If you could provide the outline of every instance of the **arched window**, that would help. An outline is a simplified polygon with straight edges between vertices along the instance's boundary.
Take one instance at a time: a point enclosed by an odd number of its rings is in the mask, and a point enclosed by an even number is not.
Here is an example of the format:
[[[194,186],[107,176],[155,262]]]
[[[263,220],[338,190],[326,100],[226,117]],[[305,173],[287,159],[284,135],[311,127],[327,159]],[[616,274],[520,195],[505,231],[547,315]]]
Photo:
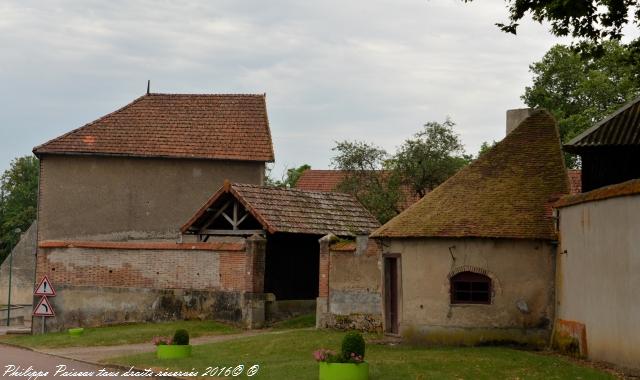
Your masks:
[[[491,304],[491,279],[484,275],[467,271],[456,274],[450,278],[451,304]]]

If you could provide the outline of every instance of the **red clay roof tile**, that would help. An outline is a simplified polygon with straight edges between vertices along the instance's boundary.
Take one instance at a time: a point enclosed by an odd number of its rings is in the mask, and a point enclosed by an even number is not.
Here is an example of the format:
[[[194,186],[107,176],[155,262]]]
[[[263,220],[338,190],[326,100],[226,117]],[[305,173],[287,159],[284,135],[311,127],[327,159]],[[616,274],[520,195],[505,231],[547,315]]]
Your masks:
[[[74,154],[152,157],[166,157],[255,161],[274,161],[274,156],[264,95],[202,95],[180,94],[147,94],[135,100],[131,103],[97,120],[34,148],[34,154]]]

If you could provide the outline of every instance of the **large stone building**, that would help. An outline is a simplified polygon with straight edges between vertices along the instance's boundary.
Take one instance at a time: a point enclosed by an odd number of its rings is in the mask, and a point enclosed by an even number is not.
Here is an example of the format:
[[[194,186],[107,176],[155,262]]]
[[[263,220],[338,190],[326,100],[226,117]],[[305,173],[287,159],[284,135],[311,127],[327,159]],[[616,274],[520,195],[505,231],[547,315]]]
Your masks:
[[[263,183],[265,164],[274,158],[264,95],[186,95],[153,93],[144,95],[118,110],[35,148],[34,152],[40,159],[40,174],[37,241],[37,278],[47,275],[59,291],[52,300],[59,313],[46,322],[53,328],[82,324],[94,324],[156,318],[183,316],[181,288],[192,291],[212,288],[210,276],[215,270],[214,256],[245,251],[245,245],[232,243],[186,244],[181,242],[180,227],[225,179],[259,185]],[[189,293],[189,302],[214,302],[225,305],[225,298]],[[220,306],[219,310],[236,310]]]
[[[548,339],[554,319],[554,297],[556,242],[557,237],[551,205],[570,190],[555,119],[544,110],[528,111],[496,146],[429,193],[422,199],[373,233],[372,237],[382,242],[382,254],[384,309],[384,325],[386,332],[401,334],[407,338],[436,343],[473,343],[487,341],[517,341],[529,343],[543,343]]]

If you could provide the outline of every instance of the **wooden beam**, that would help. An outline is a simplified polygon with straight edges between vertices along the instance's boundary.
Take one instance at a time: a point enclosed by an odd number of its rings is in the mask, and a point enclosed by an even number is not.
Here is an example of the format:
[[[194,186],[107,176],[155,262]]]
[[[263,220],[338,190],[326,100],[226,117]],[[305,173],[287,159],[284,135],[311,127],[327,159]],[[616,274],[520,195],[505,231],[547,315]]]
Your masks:
[[[227,201],[208,221],[207,222],[200,230],[203,230],[209,227],[223,212],[229,205],[231,201]]]
[[[216,230],[206,229],[199,232],[205,235],[227,235],[242,236],[246,236],[256,234],[261,234],[261,235],[265,234],[265,230]]]

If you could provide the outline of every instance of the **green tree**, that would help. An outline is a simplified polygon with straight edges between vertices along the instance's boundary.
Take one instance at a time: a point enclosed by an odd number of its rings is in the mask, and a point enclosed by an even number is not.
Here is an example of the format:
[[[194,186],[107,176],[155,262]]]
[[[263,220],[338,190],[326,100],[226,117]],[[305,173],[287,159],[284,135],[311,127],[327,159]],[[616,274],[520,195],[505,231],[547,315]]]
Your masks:
[[[421,198],[430,190],[438,186],[470,161],[471,157],[465,154],[463,145],[459,137],[453,130],[455,123],[448,118],[442,124],[434,121],[426,123],[423,130],[417,133],[411,138],[406,140],[394,156],[390,163],[395,173],[401,178],[403,183],[411,188],[413,192]]]
[[[400,190],[400,181],[393,171],[385,170],[389,159],[388,153],[383,149],[372,144],[359,141],[352,142],[348,141],[340,141],[332,150],[337,153],[332,159],[331,165],[335,169],[346,171],[345,179],[337,186],[337,190],[352,194],[382,223],[384,223],[399,213],[398,205],[403,201],[403,195]]]
[[[638,2],[634,0],[622,1],[596,0],[507,0],[509,22],[495,24],[504,32],[516,34],[520,21],[528,14],[539,23],[548,22],[552,33],[557,36],[571,36],[580,40],[594,42],[598,45],[606,39],[615,40],[621,40],[623,27],[631,22],[628,17],[629,11],[633,13],[632,20],[634,24],[640,23],[640,8]],[[473,0],[462,0],[470,3]]]
[[[26,231],[36,218],[37,214],[37,203],[39,168],[39,163],[37,158],[32,156],[27,156],[14,159],[11,163],[10,168],[6,170],[0,178],[0,263],[9,253],[13,246],[17,243],[16,228]]]
[[[568,141],[627,102],[640,94],[640,55],[637,41],[627,45],[612,41],[602,44],[602,54],[596,56],[581,54],[564,45],[557,45],[551,48],[540,61],[532,64],[529,69],[533,74],[533,85],[526,88],[522,99],[530,107],[543,107],[552,112],[558,121],[562,142]],[[576,163],[569,157],[567,163],[571,166]]]
[[[488,141],[485,141],[481,144],[477,157],[478,158],[484,154],[492,148],[497,144],[497,141],[493,140],[490,144]]]
[[[267,186],[271,186],[285,188],[294,188],[303,172],[312,168],[309,164],[304,164],[296,168],[290,168],[286,170],[284,176],[279,181],[271,177],[271,172],[272,168],[268,166],[265,178],[265,182]]]

